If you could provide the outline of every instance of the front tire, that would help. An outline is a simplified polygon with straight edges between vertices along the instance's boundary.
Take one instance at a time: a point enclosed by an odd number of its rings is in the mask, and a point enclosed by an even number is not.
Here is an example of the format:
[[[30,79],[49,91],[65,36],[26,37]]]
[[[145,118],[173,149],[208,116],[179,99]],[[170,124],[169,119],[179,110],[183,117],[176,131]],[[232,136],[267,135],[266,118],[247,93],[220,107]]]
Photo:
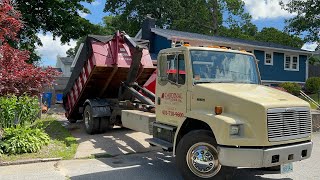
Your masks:
[[[177,147],[176,154],[176,160],[177,166],[181,173],[184,178],[188,180],[201,179],[209,179],[207,178],[216,179],[226,179],[227,177],[232,175],[234,168],[228,167],[222,167],[218,159],[218,155],[217,144],[215,139],[213,135],[210,131],[202,130],[195,130],[185,135],[180,141]]]

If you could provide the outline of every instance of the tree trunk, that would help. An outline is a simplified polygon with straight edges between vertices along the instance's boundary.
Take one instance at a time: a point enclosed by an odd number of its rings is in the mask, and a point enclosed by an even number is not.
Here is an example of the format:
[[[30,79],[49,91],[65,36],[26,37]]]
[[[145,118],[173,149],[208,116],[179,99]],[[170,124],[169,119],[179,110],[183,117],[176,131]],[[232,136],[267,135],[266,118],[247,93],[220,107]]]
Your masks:
[[[211,0],[212,4],[211,10],[212,14],[212,18],[213,32],[214,35],[218,35],[218,0]]]
[[[4,132],[2,128],[0,126],[0,140],[2,140]]]

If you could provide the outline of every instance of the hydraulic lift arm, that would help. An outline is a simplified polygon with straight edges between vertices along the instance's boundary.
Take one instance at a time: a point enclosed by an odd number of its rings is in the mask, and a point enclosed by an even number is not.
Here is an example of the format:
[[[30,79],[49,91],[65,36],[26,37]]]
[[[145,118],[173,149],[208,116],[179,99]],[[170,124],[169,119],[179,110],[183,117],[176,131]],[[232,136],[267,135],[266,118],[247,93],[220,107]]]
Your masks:
[[[139,86],[136,82],[137,77],[140,73],[142,68],[141,63],[144,47],[140,45],[137,45],[129,36],[125,34],[124,39],[129,46],[132,51],[132,62],[130,67],[129,70],[126,81],[122,83],[122,86],[119,91],[119,100],[128,100],[132,99],[132,97],[136,98],[144,104],[154,106],[154,102],[153,101],[151,101],[155,99],[155,95],[151,92],[146,89]],[[146,97],[139,92],[134,87],[141,90],[148,97]]]

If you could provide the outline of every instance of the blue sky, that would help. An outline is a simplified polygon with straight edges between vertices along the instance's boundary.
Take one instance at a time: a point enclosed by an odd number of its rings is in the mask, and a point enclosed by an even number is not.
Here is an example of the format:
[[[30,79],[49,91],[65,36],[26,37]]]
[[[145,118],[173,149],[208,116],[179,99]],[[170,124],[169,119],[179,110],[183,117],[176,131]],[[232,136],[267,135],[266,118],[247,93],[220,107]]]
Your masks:
[[[253,18],[252,22],[257,26],[260,31],[264,27],[274,27],[280,30],[283,30],[285,26],[284,20],[295,15],[291,14],[281,9],[279,2],[281,0],[244,0],[245,4],[245,10],[251,14]],[[53,40],[51,34],[44,35],[42,34],[38,34],[43,43],[43,47],[38,47],[38,52],[41,56],[42,64],[46,66],[55,66],[57,56],[66,56],[65,52],[70,48],[75,46],[76,42],[72,40],[69,44],[61,45],[59,37],[55,39],[57,40]],[[103,12],[104,7],[106,0],[94,0],[96,1],[90,4],[86,3],[83,4],[91,11],[91,14],[87,14],[81,13],[80,15],[95,24],[102,23],[102,17],[103,17],[109,14]],[[315,44],[307,44],[302,48],[311,50],[315,48]],[[284,0],[285,2],[289,0]]]

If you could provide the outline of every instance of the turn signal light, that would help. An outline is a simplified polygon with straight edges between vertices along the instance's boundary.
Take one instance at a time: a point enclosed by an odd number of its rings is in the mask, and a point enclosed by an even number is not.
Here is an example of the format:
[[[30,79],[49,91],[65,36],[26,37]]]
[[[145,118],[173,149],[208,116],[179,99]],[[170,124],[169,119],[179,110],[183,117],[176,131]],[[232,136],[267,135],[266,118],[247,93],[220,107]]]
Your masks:
[[[215,106],[215,114],[218,115],[222,114],[223,110],[222,106]]]

